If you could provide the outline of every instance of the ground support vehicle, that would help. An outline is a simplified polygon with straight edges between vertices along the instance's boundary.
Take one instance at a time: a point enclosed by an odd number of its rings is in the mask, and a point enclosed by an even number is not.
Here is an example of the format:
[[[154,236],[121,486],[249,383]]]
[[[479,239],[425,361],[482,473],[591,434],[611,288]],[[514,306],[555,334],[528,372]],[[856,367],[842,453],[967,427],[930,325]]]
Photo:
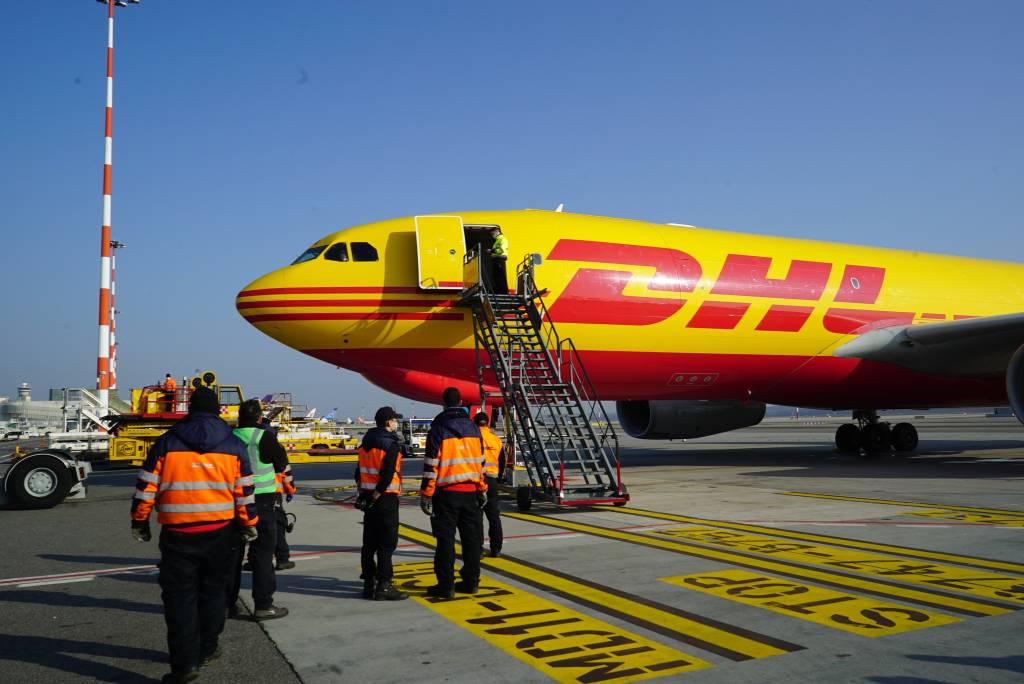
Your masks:
[[[51,508],[66,499],[80,499],[86,496],[86,479],[91,470],[90,462],[79,460],[68,451],[49,448],[22,454],[18,449],[0,465],[0,505],[19,504],[25,508],[38,509]]]

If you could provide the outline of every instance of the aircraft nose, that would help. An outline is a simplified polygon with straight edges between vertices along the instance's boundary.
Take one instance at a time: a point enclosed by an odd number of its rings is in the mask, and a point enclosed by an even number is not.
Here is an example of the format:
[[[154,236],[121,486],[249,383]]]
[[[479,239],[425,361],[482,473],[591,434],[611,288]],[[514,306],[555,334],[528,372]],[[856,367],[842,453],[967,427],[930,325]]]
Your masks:
[[[274,306],[276,299],[280,299],[291,291],[293,278],[287,266],[267,274],[249,283],[236,295],[236,310],[251,323],[255,324],[262,320],[259,313],[268,306]]]

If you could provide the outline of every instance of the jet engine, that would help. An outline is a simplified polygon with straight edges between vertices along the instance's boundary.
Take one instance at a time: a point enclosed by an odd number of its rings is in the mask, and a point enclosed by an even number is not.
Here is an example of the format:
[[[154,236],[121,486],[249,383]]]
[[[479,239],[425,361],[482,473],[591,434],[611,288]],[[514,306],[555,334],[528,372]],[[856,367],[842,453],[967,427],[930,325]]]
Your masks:
[[[1011,407],[1019,421],[1024,422],[1024,346],[1020,346],[1012,356],[1007,368],[1006,379],[1006,387],[1008,399]]]
[[[641,401],[616,401],[616,409],[621,426],[631,437],[643,439],[673,439],[702,437],[755,425],[761,422],[765,414],[766,404],[755,402],[695,400],[667,400]]]

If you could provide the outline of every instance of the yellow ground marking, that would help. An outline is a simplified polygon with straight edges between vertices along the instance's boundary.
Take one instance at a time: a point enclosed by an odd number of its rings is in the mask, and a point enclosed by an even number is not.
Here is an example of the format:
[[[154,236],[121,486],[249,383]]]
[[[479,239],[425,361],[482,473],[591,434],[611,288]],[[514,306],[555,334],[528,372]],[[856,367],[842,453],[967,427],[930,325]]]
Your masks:
[[[1024,512],[1015,515],[965,512],[942,508],[942,509],[910,511],[906,515],[936,519],[953,520],[964,522],[1011,527],[1024,527]]]
[[[865,578],[853,577],[833,571],[822,571],[791,563],[753,557],[658,537],[572,522],[554,518],[543,517],[520,513],[508,512],[504,516],[559,528],[568,529],[598,536],[745,567],[772,572],[897,598],[974,615],[996,615],[1011,612],[1013,608],[936,593],[935,588],[924,591]]]
[[[454,600],[441,600],[425,597],[424,590],[435,582],[432,562],[395,564],[394,582],[404,590],[411,592],[415,600],[494,646],[559,682],[631,682],[708,668],[710,663],[483,575],[476,595],[457,594]]]
[[[735,661],[768,657],[803,649],[801,646],[755,633],[751,631],[650,601],[547,569],[524,561],[503,557],[482,559],[482,567],[556,594],[675,640],[690,644]],[[400,536],[432,548],[436,545],[434,538],[425,532],[405,525],[400,525]]]
[[[1024,564],[926,550],[817,534],[799,532],[770,527],[700,518],[625,507],[595,506],[599,509],[658,519],[766,534],[777,537],[824,543],[831,545],[878,551],[918,558],[944,561],[973,566],[1024,574]],[[916,512],[911,515],[920,515]]]
[[[872,575],[888,580],[925,585],[929,587],[1024,605],[1024,579],[976,570],[926,563],[850,549],[832,548],[826,546],[784,541],[763,536],[710,528],[688,527],[652,530],[649,534],[730,548],[789,561],[823,566],[863,574]]]
[[[867,637],[875,637],[933,627],[960,621],[959,618],[892,603],[884,603],[871,599],[743,570],[722,570],[712,572],[662,578],[663,581],[730,600],[767,609],[776,612]]]
[[[294,464],[299,463],[353,463],[358,461],[358,455],[352,454],[317,455],[304,452],[289,452],[288,456],[289,462]]]
[[[1015,516],[1024,516],[1024,511],[950,505],[909,501],[877,499],[847,496],[797,492],[785,492],[784,495],[793,496],[878,504],[897,506],[933,508],[940,508],[948,510]]]

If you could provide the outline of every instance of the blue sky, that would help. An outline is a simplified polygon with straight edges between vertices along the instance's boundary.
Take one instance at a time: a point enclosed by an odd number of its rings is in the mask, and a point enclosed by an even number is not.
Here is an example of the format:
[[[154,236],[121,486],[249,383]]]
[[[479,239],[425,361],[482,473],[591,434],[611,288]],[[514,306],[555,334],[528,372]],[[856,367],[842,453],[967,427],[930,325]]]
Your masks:
[[[233,311],[234,294],[251,279],[289,261],[313,240],[344,226],[415,213],[565,206],[579,212],[1020,261],[1024,207],[1023,3],[1015,1],[661,2],[189,2],[145,1],[117,12],[115,44],[113,235],[128,245],[118,260],[121,387],[210,367],[254,393],[289,391],[306,404],[354,415],[393,400],[400,410],[430,412],[371,387],[360,377],[303,356],[259,334]],[[16,3],[5,9],[0,140],[8,170],[1,185],[5,333],[0,340],[0,394],[12,394],[20,381],[31,381],[38,397],[51,387],[94,384],[106,30],[105,8],[92,0]]]

